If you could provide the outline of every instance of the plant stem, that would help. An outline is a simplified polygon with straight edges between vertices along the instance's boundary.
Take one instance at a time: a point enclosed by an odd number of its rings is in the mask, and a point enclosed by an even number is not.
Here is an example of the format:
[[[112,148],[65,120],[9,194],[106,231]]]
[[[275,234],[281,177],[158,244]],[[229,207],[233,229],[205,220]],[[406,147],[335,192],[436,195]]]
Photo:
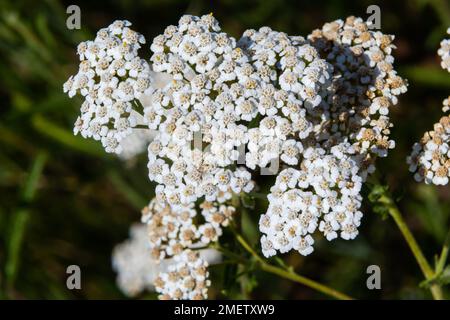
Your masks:
[[[415,258],[423,274],[427,280],[434,279],[435,274],[428,262],[414,237],[411,232],[409,228],[403,218],[398,208],[392,199],[392,198],[385,194],[384,194],[379,198],[379,202],[385,205],[389,213],[392,217],[400,230],[407,243]],[[437,283],[430,286],[430,290],[435,300],[443,300],[443,295],[441,287]]]
[[[293,281],[304,285],[325,294],[340,300],[352,300],[353,298],[334,289],[328,287],[315,281],[300,275],[291,270],[287,270],[279,267],[274,266],[268,263],[260,256],[256,252],[246,241],[240,234],[235,234],[238,241],[246,251],[247,251],[257,260],[260,265],[261,269],[265,271],[279,276]]]
[[[446,237],[439,259],[436,265],[436,275],[438,275],[442,273],[445,267],[445,264],[447,260],[449,252],[450,246],[450,230],[449,230]]]

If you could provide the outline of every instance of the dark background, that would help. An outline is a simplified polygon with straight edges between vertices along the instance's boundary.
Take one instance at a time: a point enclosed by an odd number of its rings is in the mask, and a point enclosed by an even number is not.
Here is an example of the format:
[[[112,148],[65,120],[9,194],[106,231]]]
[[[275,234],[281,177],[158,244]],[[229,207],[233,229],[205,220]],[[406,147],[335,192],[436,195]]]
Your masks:
[[[98,144],[72,135],[73,124],[77,116],[80,103],[79,98],[69,99],[62,91],[63,82],[77,70],[76,44],[94,37],[96,31],[117,19],[129,19],[134,29],[145,35],[148,43],[169,24],[176,24],[181,15],[187,13],[198,15],[213,13],[225,31],[238,39],[244,29],[265,26],[294,35],[306,35],[326,22],[352,15],[367,17],[366,8],[372,4],[380,5],[382,32],[396,35],[397,49],[394,53],[398,73],[409,80],[409,89],[391,113],[395,126],[392,134],[398,146],[386,158],[378,161],[378,171],[394,193],[407,222],[430,260],[439,252],[449,225],[450,209],[450,187],[437,187],[417,184],[408,172],[405,159],[413,143],[440,118],[441,102],[450,92],[450,76],[438,66],[440,62],[436,52],[450,22],[450,3],[444,0],[366,1],[282,1],[278,0],[242,1],[119,0],[115,1],[80,1],[82,29],[73,31],[66,29],[66,7],[74,2],[50,0],[40,1],[2,1],[0,7],[0,299],[108,299],[124,297],[115,285],[115,275],[111,267],[111,252],[115,244],[127,238],[129,224],[140,219],[140,209],[151,199],[153,186],[147,179],[145,155],[132,162],[125,163],[103,152]],[[284,255],[283,259],[300,273],[358,298],[379,299],[430,298],[428,291],[418,287],[423,278],[415,261],[394,223],[373,212],[367,200],[360,234],[355,241],[318,241],[311,256],[301,257],[297,254]],[[212,267],[213,287],[210,298],[231,298],[324,299],[322,295],[302,286],[256,271],[246,277],[246,288],[243,293],[237,289],[242,278],[227,267]],[[66,266],[76,264],[82,268],[82,290],[69,291],[66,287]],[[382,290],[369,291],[366,287],[366,267],[372,264],[380,265],[382,273]],[[261,211],[250,212],[247,223],[248,235],[253,243],[257,242],[256,222]],[[150,54],[147,44],[140,52],[146,59]],[[137,298],[154,298],[155,294],[146,294]]]

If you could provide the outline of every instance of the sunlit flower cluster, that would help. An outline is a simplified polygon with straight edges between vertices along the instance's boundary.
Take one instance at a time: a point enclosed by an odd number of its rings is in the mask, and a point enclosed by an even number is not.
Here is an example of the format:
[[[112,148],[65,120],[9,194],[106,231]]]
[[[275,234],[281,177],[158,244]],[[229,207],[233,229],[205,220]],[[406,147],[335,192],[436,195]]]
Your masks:
[[[161,272],[155,280],[154,283],[156,290],[159,294],[159,299],[166,300],[199,300],[208,298],[207,290],[210,285],[208,268],[208,262],[201,258],[198,252],[190,250],[186,250],[174,257],[174,263],[169,265],[166,272]]]
[[[63,88],[71,96],[79,91],[86,99],[82,107],[82,114],[75,126],[75,132],[101,141],[108,152],[136,154],[148,142],[148,172],[150,180],[156,183],[155,198],[143,209],[142,222],[146,224],[152,261],[175,260],[155,281],[155,286],[162,299],[183,299],[206,298],[208,283],[207,263],[191,250],[217,241],[237,209],[232,203],[244,193],[252,193],[257,186],[253,180],[259,170],[262,175],[276,175],[268,196],[269,204],[259,223],[262,251],[266,257],[294,250],[305,256],[313,251],[313,235],[318,229],[329,241],[336,238],[351,239],[357,236],[361,218],[361,188],[368,175],[374,171],[376,157],[383,157],[396,145],[390,138],[389,108],[397,103],[397,96],[406,91],[406,84],[393,68],[393,37],[371,30],[362,19],[353,17],[328,23],[305,38],[275,31],[267,27],[245,31],[239,41],[223,32],[212,14],[199,17],[184,15],[176,26],[171,25],[152,41],[150,64],[138,58],[137,51],[144,39],[128,28],[129,22],[118,21],[98,33],[96,40],[79,45],[80,72],[69,79]],[[131,128],[138,126],[154,132],[151,139],[139,144]],[[132,146],[125,150],[127,135]]]
[[[148,237],[147,233],[146,226],[142,224],[136,224],[130,227],[130,239],[129,239],[115,247],[112,256],[112,262],[114,270],[118,273],[117,279],[117,283],[120,289],[128,296],[135,296],[146,290],[154,290],[153,282],[160,270],[165,270],[166,261],[158,265],[149,253]]]
[[[149,144],[153,139],[155,135],[154,131],[146,129],[133,128],[131,133],[122,139],[121,139],[119,143],[121,148],[121,153],[117,156],[124,160],[129,160],[134,159],[138,155],[143,153],[147,151],[147,148]]]
[[[235,211],[234,207],[205,201],[201,203],[199,207],[200,215],[196,215],[198,214],[193,204],[183,207],[179,206],[175,209],[165,202],[155,197],[142,211],[142,222],[147,224],[148,229],[149,245],[153,259],[157,261],[180,254],[187,248],[205,246],[212,242],[217,241],[222,232],[222,227],[226,227],[232,218]],[[203,223],[198,223],[200,216]]]
[[[450,150],[449,146],[450,136],[450,116],[448,115],[442,117],[438,123],[434,124],[433,130],[426,132],[419,142],[414,144],[412,153],[407,159],[410,171],[415,173],[414,177],[418,182],[423,181],[428,184],[443,185],[448,184],[450,176]]]
[[[332,65],[331,84],[326,87],[326,92],[321,94],[321,101],[317,106],[305,104],[295,115],[300,113],[305,117],[308,129],[299,131],[305,134],[302,141],[296,141],[298,159],[287,158],[291,163],[284,161],[292,167],[279,173],[269,196],[269,207],[267,213],[260,218],[260,230],[264,235],[261,240],[263,252],[266,256],[275,255],[277,251],[286,252],[293,249],[304,255],[311,254],[314,241],[311,234],[319,229],[329,241],[339,236],[344,239],[353,239],[358,233],[362,213],[359,211],[362,199],[360,193],[362,184],[375,169],[374,163],[377,157],[385,157],[389,149],[395,146],[395,142],[389,139],[390,129],[389,108],[397,103],[397,96],[406,91],[406,85],[393,68],[392,45],[393,37],[369,29],[368,25],[360,18],[348,17],[346,21],[338,20],[324,25],[322,29],[313,31],[308,37],[309,42],[327,62]]]
[[[258,71],[260,87],[259,92],[259,100],[256,105],[255,112],[258,122],[256,126],[251,124],[248,127],[248,151],[246,155],[246,167],[254,169],[258,166],[264,169],[272,161],[280,159],[284,164],[294,166],[298,165],[305,143],[309,145],[314,132],[314,120],[311,116],[314,109],[320,105],[330,83],[332,68],[325,60],[321,59],[316,49],[309,44],[301,37],[291,37],[284,33],[274,31],[267,27],[263,27],[258,31],[252,29],[245,31],[238,43],[250,57],[250,62],[254,69]],[[279,171],[274,170],[273,175]]]
[[[110,26],[99,31],[94,41],[88,41],[80,43],[77,50],[80,61],[78,74],[70,77],[64,85],[64,90],[71,98],[77,93],[82,95],[84,99],[80,109],[81,113],[74,125],[74,134],[80,133],[84,138],[92,138],[101,142],[106,151],[120,154],[123,148],[120,141],[132,133],[132,129],[137,124],[135,112],[137,99],[151,90],[150,83],[150,68],[148,63],[139,57],[137,51],[145,41],[144,37],[128,27],[132,24],[127,21],[116,21]]]
[[[361,197],[359,193],[362,185],[362,179],[358,174],[359,168],[353,159],[334,147],[327,156],[324,149],[318,148],[309,148],[304,151],[302,165],[304,169],[287,168],[279,173],[268,197],[270,203],[267,213],[261,216],[259,223],[260,230],[265,234],[261,240],[263,253],[266,257],[275,255],[277,251],[284,253],[293,249],[304,255],[310,254],[313,250],[312,246],[314,242],[312,235],[318,228],[330,242],[340,235],[344,240],[353,239],[358,233],[357,228],[360,224],[362,214],[359,210],[361,203]]]
[[[440,42],[440,47],[438,50],[438,54],[441,58],[441,67],[449,72],[450,72],[450,39],[445,39]],[[450,36],[450,28],[447,29],[447,34],[449,34]]]
[[[409,165],[409,170],[414,173],[415,180],[419,182],[423,181],[427,184],[444,185],[448,184],[450,177],[450,115],[446,114],[433,126],[433,130],[426,132],[423,136],[420,141],[415,143],[411,154],[406,158]],[[437,53],[442,59],[441,64],[442,68],[450,72],[450,39],[446,39],[441,42],[441,46]],[[450,96],[443,101],[443,105],[442,112],[447,113],[450,109]],[[446,32],[450,35],[450,27]]]
[[[395,146],[394,141],[389,138],[391,124],[389,116],[389,108],[397,103],[397,96],[407,91],[405,80],[399,77],[393,67],[394,58],[391,54],[395,47],[392,43],[394,36],[385,35],[378,31],[371,31],[368,26],[361,18],[349,17],[345,21],[339,20],[325,24],[322,29],[313,31],[308,37],[312,43],[334,68],[333,81],[328,97],[324,113],[328,115],[324,125],[324,144],[329,145],[338,144],[342,142],[349,142],[364,165],[361,169],[361,173],[364,177],[377,156],[385,157],[389,149]]]
[[[113,269],[117,272],[117,283],[122,292],[127,296],[134,297],[145,291],[155,291],[155,279],[162,273],[167,272],[168,266],[174,263],[174,259],[167,259],[160,261],[154,260],[149,253],[151,249],[149,248],[147,228],[145,224],[135,224],[130,227],[130,238],[115,247],[112,256]],[[216,249],[201,249],[197,251],[202,259],[206,261],[210,264],[215,264],[221,262],[221,255]]]
[[[236,112],[237,105],[254,108],[256,104],[258,83],[255,70],[247,63],[248,59],[240,48],[236,48],[236,40],[221,32],[217,22],[210,14],[202,17],[184,16],[180,19],[178,26],[169,26],[164,33],[154,39],[150,49],[154,52],[151,58],[153,70],[167,74],[168,78],[167,85],[155,90],[152,103],[144,108],[144,119],[151,129],[157,129],[158,134],[149,147],[149,178],[158,183],[156,194],[164,194],[165,200],[173,207],[188,205],[203,197],[206,201],[218,201],[222,203],[231,198],[232,193],[249,192],[253,187],[250,173],[243,167],[236,166],[239,154],[237,150],[247,142],[247,127],[239,123],[241,118]]]

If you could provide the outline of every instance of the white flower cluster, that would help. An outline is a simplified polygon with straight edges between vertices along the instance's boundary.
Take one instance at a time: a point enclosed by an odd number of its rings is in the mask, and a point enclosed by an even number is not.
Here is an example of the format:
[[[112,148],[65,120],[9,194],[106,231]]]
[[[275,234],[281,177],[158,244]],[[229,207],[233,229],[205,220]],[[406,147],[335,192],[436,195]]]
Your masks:
[[[153,282],[159,272],[167,267],[164,262],[158,265],[149,253],[148,238],[145,224],[135,224],[130,227],[130,239],[129,239],[115,247],[112,256],[112,262],[114,270],[118,273],[117,279],[117,283],[120,289],[128,296],[135,296],[146,290],[150,290],[154,289]]]
[[[120,154],[118,155],[120,159],[125,160],[129,160],[134,159],[137,155],[141,154],[146,151],[149,144],[153,139],[156,133],[147,129],[143,129],[133,128],[130,134],[120,140],[120,146],[122,150]]]
[[[214,203],[205,201],[200,204],[201,215],[197,215],[197,212],[193,204],[183,207],[179,206],[175,209],[165,202],[160,201],[158,198],[154,198],[142,211],[142,222],[147,224],[149,243],[152,257],[157,261],[181,254],[185,249],[195,247],[208,245],[211,242],[217,241],[219,236],[222,235],[222,227],[227,226],[235,211],[234,207]],[[197,222],[201,219],[202,223]]]
[[[95,41],[80,45],[80,72],[66,83],[64,89],[72,96],[78,89],[86,99],[74,132],[103,141],[107,151],[119,152],[124,139],[139,122],[155,132],[154,140],[148,146],[149,179],[157,183],[155,197],[143,211],[142,222],[147,223],[153,260],[173,258],[178,262],[158,278],[155,284],[162,298],[188,299],[206,297],[207,279],[206,263],[189,249],[216,241],[232,218],[235,209],[231,204],[231,198],[254,190],[253,171],[270,167],[269,173],[278,175],[268,197],[270,203],[267,211],[260,219],[261,240],[264,256],[269,256],[294,249],[306,256],[313,251],[313,234],[318,228],[329,241],[335,238],[352,239],[357,235],[361,217],[361,185],[375,169],[374,163],[377,157],[384,157],[395,144],[390,138],[389,108],[397,102],[397,96],[406,91],[406,85],[393,68],[393,37],[371,30],[362,19],[353,17],[328,23],[305,38],[274,31],[268,27],[246,30],[238,42],[222,31],[212,14],[199,17],[184,15],[176,26],[170,26],[151,43],[151,67],[136,56],[142,37],[128,29],[129,22],[117,22],[99,33]]]
[[[99,31],[94,41],[81,42],[78,46],[78,53],[80,60],[79,70],[77,74],[70,77],[64,85],[64,91],[72,98],[77,92],[85,98],[81,106],[81,114],[75,122],[74,133],[79,133],[86,138],[92,138],[100,141],[107,152],[121,153],[122,149],[121,140],[132,133],[132,128],[136,126],[136,117],[135,112],[137,100],[143,95],[150,93],[150,68],[147,62],[139,57],[137,52],[141,44],[145,43],[144,37],[128,27],[132,24],[127,21],[116,21],[110,26]]]
[[[434,124],[434,130],[425,133],[420,142],[415,142],[411,155],[407,157],[407,162],[409,165],[409,170],[414,173],[414,177],[418,182],[425,181],[426,184],[444,185],[448,184],[450,176],[450,116],[448,115],[442,117],[438,123]]]
[[[243,37],[239,40],[239,44],[249,56],[253,69],[258,70],[259,80],[259,100],[254,111],[254,116],[245,120],[251,121],[256,116],[259,123],[254,127],[248,129],[248,151],[246,155],[246,167],[254,169],[258,166],[264,169],[271,161],[280,159],[284,164],[294,166],[298,165],[305,143],[308,144],[314,129],[314,120],[311,114],[315,114],[315,108],[319,106],[330,84],[332,68],[326,61],[320,58],[316,49],[309,44],[301,37],[290,37],[284,33],[274,31],[267,27],[263,27],[258,31],[250,29],[244,32]]]
[[[267,257],[275,255],[277,251],[284,253],[293,249],[304,255],[310,254],[313,250],[312,246],[314,242],[312,235],[318,228],[330,242],[338,236],[338,231],[343,239],[353,239],[358,233],[357,228],[360,224],[362,214],[359,210],[361,203],[361,197],[359,193],[362,185],[362,179],[358,174],[359,168],[353,159],[334,147],[327,156],[324,149],[318,148],[309,148],[304,151],[302,166],[306,166],[307,170],[300,170],[292,168],[285,169],[279,173],[268,197],[270,203],[267,213],[261,216],[259,224],[260,230],[265,234],[261,240],[263,254]]]
[[[393,68],[392,45],[393,37],[369,30],[368,26],[361,18],[349,17],[346,21],[338,20],[324,25],[322,29],[313,31],[308,37],[310,43],[327,62],[332,65],[331,84],[326,87],[326,93],[321,94],[322,99],[318,105],[312,107],[305,103],[303,108],[293,114],[302,114],[306,119],[306,125],[299,133],[307,132],[302,142],[296,141],[299,159],[286,158],[293,163],[284,162],[294,167],[282,170],[278,176],[269,196],[269,207],[267,213],[260,218],[260,230],[264,235],[261,240],[264,256],[273,256],[278,251],[283,253],[293,249],[304,255],[311,254],[314,241],[311,235],[318,228],[329,241],[339,236],[344,239],[353,239],[357,234],[362,214],[359,210],[362,198],[360,194],[362,184],[375,169],[374,162],[378,156],[383,157],[387,155],[387,151],[396,145],[389,138],[391,124],[388,116],[389,107],[397,103],[397,95],[406,91],[406,85]]]
[[[369,164],[374,162],[376,156],[385,157],[389,149],[395,146],[394,141],[389,139],[390,127],[389,108],[397,103],[397,96],[407,91],[405,80],[399,77],[393,67],[394,58],[391,54],[395,47],[392,43],[394,36],[385,35],[378,31],[371,31],[368,26],[361,18],[349,17],[346,21],[338,20],[324,25],[322,29],[313,31],[308,37],[311,42],[334,68],[333,81],[327,100],[327,105],[324,112],[328,116],[323,126],[325,144],[331,145],[350,142],[360,161],[366,164],[360,169],[363,176],[370,172]]]
[[[438,50],[438,54],[441,58],[441,67],[449,72],[450,72],[450,39],[445,39],[440,42],[440,47]],[[450,36],[450,28],[447,29],[447,34],[449,34]]]
[[[236,166],[239,154],[237,148],[244,146],[247,140],[247,127],[239,123],[241,118],[236,111],[237,105],[248,105],[252,108],[257,105],[256,98],[258,81],[252,76],[257,74],[247,62],[247,58],[241,49],[236,47],[236,41],[220,31],[217,21],[210,15],[200,17],[184,16],[179,20],[179,26],[168,26],[164,33],[154,39],[150,49],[154,52],[151,58],[153,70],[167,74],[169,78],[167,84],[153,93],[153,103],[144,109],[144,119],[151,129],[155,129],[159,132],[149,147],[149,178],[159,184],[155,192],[164,198],[174,209],[192,204],[198,199],[203,198],[207,201],[223,202],[231,198],[232,193],[248,192],[253,189],[251,175],[245,168]]]
[[[198,252],[190,250],[186,250],[174,257],[174,263],[168,266],[168,270],[159,274],[154,283],[157,292],[160,293],[159,299],[164,300],[199,300],[207,298],[207,290],[210,285],[208,268],[208,262],[201,258]]]
[[[144,291],[155,291],[155,287],[154,282],[159,274],[167,272],[168,266],[174,263],[174,259],[166,259],[162,261],[157,261],[153,259],[149,253],[150,249],[148,242],[148,235],[146,225],[138,223],[130,226],[130,238],[115,247],[112,256],[112,264],[114,269],[117,273],[117,283],[122,292],[128,296],[134,297],[140,294]],[[221,262],[221,255],[216,249],[200,249],[198,252],[201,258],[211,264],[215,264]]]
[[[412,152],[407,158],[410,172],[414,173],[415,180],[419,182],[423,181],[427,184],[444,185],[448,184],[450,177],[450,114],[442,116],[438,123],[435,123],[432,131],[425,132],[420,141],[414,144]],[[450,72],[450,39],[446,39],[441,42],[441,46],[438,52],[442,59],[441,64],[442,68]],[[443,101],[443,113],[450,111],[450,96]],[[447,33],[450,34],[450,28],[448,28]]]

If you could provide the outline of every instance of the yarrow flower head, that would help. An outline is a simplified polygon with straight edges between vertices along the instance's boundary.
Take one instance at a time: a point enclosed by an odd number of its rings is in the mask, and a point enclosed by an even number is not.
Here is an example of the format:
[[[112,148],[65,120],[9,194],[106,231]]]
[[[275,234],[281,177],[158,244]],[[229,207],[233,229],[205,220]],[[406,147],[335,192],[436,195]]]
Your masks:
[[[136,53],[144,39],[129,29],[129,22],[118,21],[99,32],[95,40],[79,44],[80,71],[63,86],[70,96],[78,92],[85,98],[74,132],[102,141],[106,151],[119,153],[130,140],[130,154],[141,148],[132,137],[133,128],[145,126],[154,133],[148,147],[148,171],[150,180],[156,183],[155,197],[143,211],[142,220],[147,226],[151,256],[154,261],[175,260],[154,282],[161,299],[191,299],[206,298],[209,284],[207,265],[192,249],[217,241],[235,213],[240,194],[252,192],[256,186],[252,176],[258,168],[263,176],[268,173],[277,176],[268,196],[269,207],[259,220],[262,251],[266,257],[294,250],[305,256],[312,252],[317,228],[329,241],[336,238],[351,239],[356,237],[361,220],[361,188],[368,175],[374,171],[376,157],[383,157],[396,145],[390,138],[390,108],[397,103],[397,96],[406,91],[406,84],[393,68],[393,37],[372,30],[362,19],[353,17],[328,23],[305,38],[275,31],[267,27],[246,30],[238,41],[222,31],[216,19],[211,14],[200,17],[184,15],[176,25],[169,26],[152,40],[150,64],[139,58]]]
[[[180,254],[186,249],[201,246],[205,246],[212,242],[217,241],[222,234],[222,228],[228,225],[234,214],[235,207],[204,201],[199,207],[202,214],[198,215],[194,205],[173,208],[166,202],[162,201],[158,198],[154,198],[147,207],[142,210],[142,222],[147,224],[148,229],[149,245],[152,258],[157,261]],[[197,223],[200,217],[204,223]]]
[[[359,210],[361,203],[360,191],[362,184],[362,179],[358,174],[359,167],[351,157],[341,155],[340,151],[332,150],[332,154],[325,155],[325,149],[315,148],[309,148],[304,152],[303,169],[288,168],[280,172],[269,196],[269,207],[266,213],[261,216],[259,224],[260,230],[264,235],[261,239],[263,254],[267,257],[275,255],[277,251],[284,253],[294,249],[303,255],[309,255],[313,250],[313,240],[312,235],[318,228],[330,242],[339,236],[346,240],[355,238],[358,233],[357,228],[360,224],[362,214]]]
[[[263,27],[258,31],[251,29],[244,32],[243,37],[239,40],[239,44],[250,57],[250,62],[260,76],[259,100],[257,105],[259,125],[248,130],[248,151],[246,155],[246,166],[252,169],[259,167],[263,168],[273,161],[279,159],[287,165],[297,165],[305,144],[309,144],[312,137],[316,120],[314,116],[326,93],[326,89],[330,84],[332,66],[319,57],[317,50],[309,44],[301,37],[291,37],[281,32],[274,31],[267,27]]]
[[[438,54],[441,58],[441,67],[449,72],[450,72],[450,39],[445,39],[440,42],[440,47],[438,50]],[[450,36],[450,28],[447,29],[447,34],[449,34]]]
[[[434,128],[432,131],[426,132],[420,141],[414,144],[412,154],[407,158],[407,162],[409,165],[409,170],[414,173],[414,177],[418,182],[425,181],[426,184],[444,185],[448,184],[450,176],[450,150],[449,146],[450,138],[450,116],[445,114],[438,123],[434,124]]]
[[[186,250],[174,257],[175,263],[169,266],[167,272],[161,272],[155,280],[154,284],[157,292],[160,293],[159,298],[163,300],[197,300],[208,299],[207,290],[210,285],[208,268],[208,263],[200,257],[199,253],[191,250]]]
[[[433,130],[426,132],[423,136],[420,141],[415,143],[411,154],[406,158],[409,165],[409,170],[414,173],[415,180],[419,182],[423,181],[427,184],[444,185],[448,185],[450,174],[450,115],[446,114],[440,119],[438,123],[434,124]],[[442,68],[450,72],[450,39],[446,39],[441,42],[441,46],[437,53],[442,59],[441,64]],[[443,106],[442,111],[447,114],[450,110],[450,96],[443,101]],[[446,33],[450,34],[450,28],[448,28]]]
[[[315,30],[308,37],[312,43],[334,68],[333,81],[327,100],[327,105],[325,114],[330,113],[325,124],[327,133],[324,137],[329,144],[347,141],[351,143],[353,148],[367,164],[378,156],[385,157],[388,150],[395,146],[394,142],[389,139],[390,129],[389,108],[397,103],[399,94],[406,92],[406,83],[396,72],[393,67],[394,58],[391,54],[395,47],[392,43],[394,36],[385,35],[378,31],[371,31],[368,25],[361,18],[349,17],[345,21],[339,20],[325,24],[322,29]],[[364,169],[361,174],[365,175]]]
[[[153,282],[161,269],[166,269],[164,263],[158,265],[149,253],[148,238],[145,225],[141,224],[135,224],[130,229],[130,239],[129,239],[115,247],[112,256],[112,262],[114,270],[118,273],[117,282],[120,289],[128,296],[135,296],[146,290],[154,290]]]
[[[174,259],[167,259],[160,261],[154,260],[149,253],[150,249],[148,239],[147,229],[145,225],[137,222],[130,227],[130,238],[115,247],[112,256],[112,264],[114,269],[117,273],[117,283],[122,292],[127,296],[134,297],[140,294],[144,291],[155,291],[155,281],[160,273],[168,272],[168,266],[174,263]],[[221,262],[221,255],[216,249],[201,249],[197,251],[201,258],[211,264],[215,264]]]
[[[135,159],[138,155],[143,153],[147,151],[147,148],[149,144],[153,139],[155,135],[155,132],[147,129],[140,129],[134,128],[130,134],[120,140],[121,153],[119,154],[119,158],[126,161]]]
[[[144,107],[144,119],[150,128],[158,130],[158,134],[149,147],[149,178],[159,184],[156,191],[174,208],[191,204],[201,198],[207,201],[217,201],[221,203],[231,198],[232,193],[249,192],[253,187],[250,173],[243,167],[236,166],[239,154],[236,149],[245,145],[247,138],[247,127],[239,123],[240,116],[235,112],[237,105],[250,104],[250,109],[254,108],[258,78],[254,78],[255,70],[247,63],[248,59],[240,48],[237,48],[235,39],[222,32],[216,20],[210,15],[196,17],[187,15],[180,19],[178,26],[169,26],[162,35],[156,37],[151,46],[153,53],[151,58],[153,71],[167,75],[167,83],[154,91],[152,103]]]
[[[329,241],[339,237],[349,240],[356,237],[362,214],[359,210],[362,198],[360,194],[362,184],[375,169],[374,163],[377,157],[385,157],[388,150],[396,145],[389,138],[391,124],[389,118],[389,108],[397,102],[397,96],[406,91],[406,83],[393,70],[392,43],[393,37],[370,30],[368,25],[360,18],[350,17],[346,21],[338,20],[324,25],[322,29],[315,30],[308,37],[309,43],[326,62],[320,62],[319,65],[331,64],[332,70],[329,81],[325,88],[319,89],[321,99],[317,105],[305,104],[303,109],[296,107],[289,115],[302,120],[298,124],[300,136],[286,148],[287,152],[280,157],[290,168],[281,170],[269,195],[269,208],[260,220],[260,230],[264,234],[261,240],[263,252],[266,257],[294,249],[304,256],[312,253],[314,240],[312,235],[318,228]],[[308,48],[311,56],[316,51]],[[288,154],[297,154],[295,159]]]
[[[71,97],[78,93],[82,95],[84,99],[80,109],[81,113],[75,123],[74,134],[80,133],[84,138],[92,138],[100,141],[107,152],[121,153],[122,149],[121,141],[132,133],[134,128],[137,124],[136,114],[137,102],[139,98],[150,92],[150,68],[147,62],[139,57],[137,52],[141,45],[145,43],[144,37],[128,27],[132,24],[127,21],[116,21],[110,26],[99,31],[94,41],[81,42],[78,46],[78,53],[80,61],[78,74],[70,77],[64,85],[64,91]]]

